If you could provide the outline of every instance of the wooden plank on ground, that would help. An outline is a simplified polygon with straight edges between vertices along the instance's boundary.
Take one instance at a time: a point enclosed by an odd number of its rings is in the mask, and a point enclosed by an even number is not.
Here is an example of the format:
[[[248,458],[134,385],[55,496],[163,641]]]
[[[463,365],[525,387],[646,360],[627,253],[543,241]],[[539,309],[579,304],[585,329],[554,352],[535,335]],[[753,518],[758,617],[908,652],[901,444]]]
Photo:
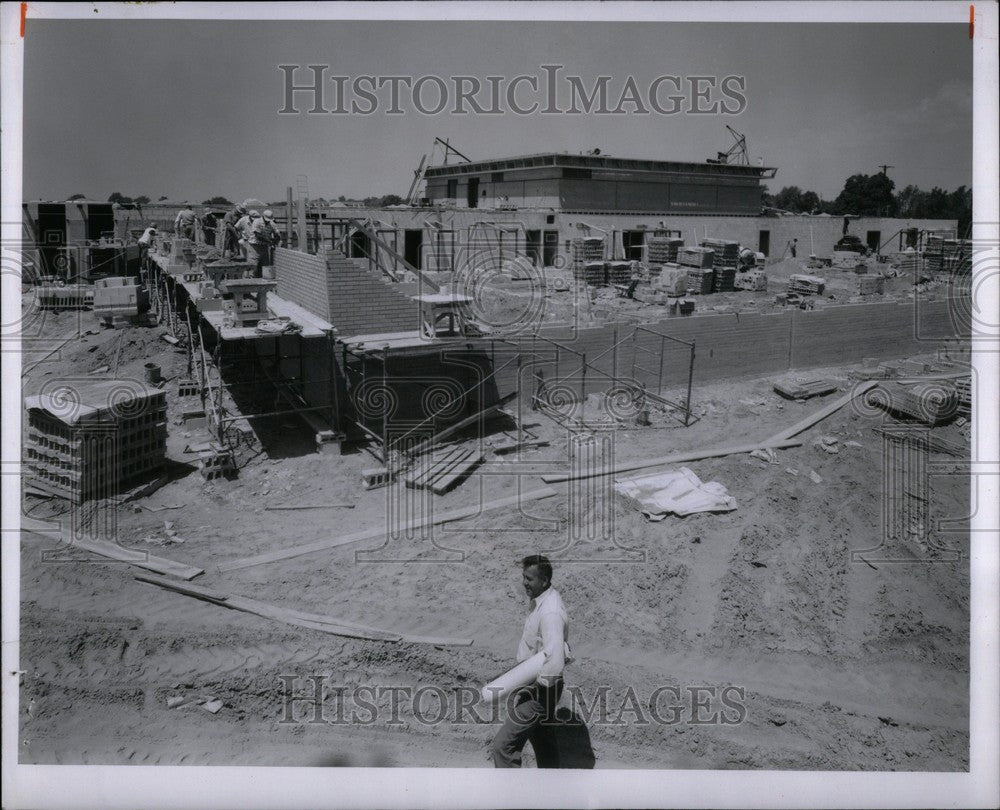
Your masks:
[[[456,432],[495,412],[517,397],[517,390],[503,397],[492,405],[446,428],[408,451],[409,455],[416,455],[422,453],[438,444],[444,439]]]
[[[477,451],[473,452],[471,451],[466,457],[446,474],[438,478],[431,483],[430,487],[433,493],[441,495],[444,494],[459,481],[467,476],[483,459],[482,453]]]
[[[856,397],[862,395],[872,388],[878,385],[878,381],[872,380],[862,383],[840,398],[788,428],[783,430],[766,440],[767,444],[783,441],[791,438],[813,426],[846,405]]]
[[[158,573],[177,577],[184,580],[190,580],[204,573],[203,569],[159,557],[137,549],[129,549],[114,543],[91,540],[75,540],[71,542],[63,539],[68,545],[82,549],[107,558],[129,563],[138,567]]]
[[[576,475],[562,474],[542,474],[542,480],[546,483],[554,483],[598,477],[671,464],[752,452],[758,449],[781,449],[801,445],[802,441],[792,440],[768,441],[746,445],[720,448],[712,450],[705,449],[679,452],[666,456],[639,461],[619,464]]]
[[[247,568],[326,550],[370,539],[386,537],[387,529],[384,525],[343,536],[327,539],[308,544],[282,549],[224,563],[219,566],[220,573]],[[433,517],[416,521],[405,528],[412,530],[437,525],[479,515],[491,511],[556,495],[557,491],[548,486],[521,494],[498,499],[484,504],[475,504],[449,511]]]
[[[222,594],[210,589],[192,585],[184,585],[164,578],[146,575],[136,575],[137,580],[214,604],[296,626],[336,635],[369,640],[434,644],[440,646],[471,646],[473,639],[463,638],[412,636],[379,629],[327,616],[282,607],[246,597]]]
[[[454,447],[438,455],[434,455],[425,463],[420,463],[413,471],[402,477],[405,485],[411,488],[422,488],[443,469],[454,461],[464,450],[460,447]]]

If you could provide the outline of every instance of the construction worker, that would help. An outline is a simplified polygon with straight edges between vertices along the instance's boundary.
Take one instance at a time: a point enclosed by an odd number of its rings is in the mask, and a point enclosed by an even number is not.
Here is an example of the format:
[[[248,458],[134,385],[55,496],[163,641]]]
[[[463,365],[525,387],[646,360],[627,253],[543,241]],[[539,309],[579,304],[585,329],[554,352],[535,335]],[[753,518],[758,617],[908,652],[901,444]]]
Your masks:
[[[247,211],[244,207],[244,214],[237,221],[235,227],[241,256],[244,260],[248,260],[248,241],[251,225],[251,217],[260,213],[255,210]]]
[[[190,205],[187,204],[180,210],[175,218],[175,232],[177,236],[189,239],[193,239],[196,219],[196,215]]]
[[[204,208],[201,220],[201,226],[205,243],[214,246],[216,242],[216,236],[217,220],[215,215],[210,208]]]
[[[280,236],[275,225],[272,210],[266,209],[261,217],[252,219],[250,237],[249,241],[251,250],[256,253],[256,261],[258,270],[257,277],[262,275],[262,267],[269,267],[273,265],[273,251],[275,246],[280,243]]]
[[[237,228],[237,223],[243,216],[247,214],[247,209],[241,204],[237,204],[234,208],[227,212],[223,219],[223,225],[226,233],[225,237],[224,256],[229,255],[235,256],[239,250],[239,234]]]
[[[517,690],[509,703],[508,717],[492,742],[492,758],[496,768],[515,768],[521,766],[521,753],[526,742],[531,741],[539,768],[559,768],[559,758],[553,724],[556,706],[563,690],[563,670],[569,655],[567,613],[559,592],[551,587],[552,563],[543,555],[531,555],[522,560],[522,584],[530,600],[530,609],[517,651],[517,662],[522,662],[544,651],[545,659],[535,683]]]
[[[792,238],[794,239],[787,243],[787,248],[792,258],[796,258],[797,254],[797,238]]]

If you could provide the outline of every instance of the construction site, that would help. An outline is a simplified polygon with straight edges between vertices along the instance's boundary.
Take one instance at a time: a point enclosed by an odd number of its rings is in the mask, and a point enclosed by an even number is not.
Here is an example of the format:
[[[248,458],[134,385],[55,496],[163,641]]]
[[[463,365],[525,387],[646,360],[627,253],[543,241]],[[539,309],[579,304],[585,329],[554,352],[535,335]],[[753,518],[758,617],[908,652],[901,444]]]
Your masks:
[[[956,221],[793,215],[761,211],[761,182],[776,173],[733,149],[701,164],[561,153],[471,160],[441,138],[442,156],[420,161],[405,204],[378,208],[318,204],[298,182],[274,215],[281,242],[260,268],[228,249],[224,227],[174,232],[179,206],[124,207],[86,201],[25,203],[22,276],[23,490],[21,561],[20,762],[38,764],[226,764],[485,767],[494,725],[427,721],[411,712],[368,723],[310,722],[311,676],[332,686],[478,687],[509,666],[523,610],[518,560],[545,553],[572,618],[573,659],[565,679],[590,697],[606,686],[610,720],[582,719],[592,757],[564,767],[960,771],[969,767],[969,462],[971,450],[970,244]],[[692,721],[692,704],[678,701],[675,722],[641,723],[621,707],[630,689],[643,703],[661,687],[742,689],[740,722]]]

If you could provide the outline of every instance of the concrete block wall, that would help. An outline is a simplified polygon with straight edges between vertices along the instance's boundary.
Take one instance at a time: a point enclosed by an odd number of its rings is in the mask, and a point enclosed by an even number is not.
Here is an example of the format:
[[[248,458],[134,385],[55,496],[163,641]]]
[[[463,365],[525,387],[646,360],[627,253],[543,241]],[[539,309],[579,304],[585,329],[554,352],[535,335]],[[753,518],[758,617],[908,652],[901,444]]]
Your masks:
[[[293,302],[325,320],[330,321],[328,281],[328,270],[324,257],[279,247],[275,249],[274,268],[277,285],[276,294],[280,297]]]
[[[385,333],[417,330],[419,326],[419,306],[417,302],[392,287],[390,282],[385,282],[368,270],[368,261],[363,259],[348,259],[337,253],[329,253],[327,259],[329,287],[327,296],[330,315],[328,319],[337,328],[340,335],[347,336],[371,333]]]
[[[935,351],[943,339],[968,336],[969,330],[956,313],[965,312],[960,301],[943,300],[905,304],[891,303],[831,307],[812,311],[794,309],[768,314],[738,313],[669,318],[645,326],[651,330],[696,344],[694,385],[854,362],[867,358],[891,359]],[[536,366],[549,381],[566,380],[569,388],[577,392],[582,375],[587,394],[604,391],[612,384],[607,374],[628,380],[635,369],[635,379],[654,390],[659,377],[659,359],[648,351],[659,352],[661,339],[647,333],[639,333],[635,341],[625,339],[614,352],[610,350],[616,341],[630,337],[634,326],[621,324],[576,330],[548,329],[542,334],[568,348],[558,351],[543,340],[522,339],[519,343],[523,357],[520,394],[524,403],[533,391],[529,366],[532,355],[540,359]],[[663,387],[673,389],[686,384],[690,355],[688,347],[668,341],[663,343]],[[516,368],[508,368],[496,376],[499,396],[518,387]],[[581,354],[585,354],[589,368],[583,374]]]

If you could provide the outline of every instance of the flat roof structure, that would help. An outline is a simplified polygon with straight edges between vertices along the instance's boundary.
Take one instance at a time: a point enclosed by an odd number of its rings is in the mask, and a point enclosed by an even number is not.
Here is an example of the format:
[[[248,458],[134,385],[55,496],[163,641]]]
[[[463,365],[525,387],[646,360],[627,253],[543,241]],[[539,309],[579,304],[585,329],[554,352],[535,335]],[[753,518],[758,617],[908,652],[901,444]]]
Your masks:
[[[457,208],[547,208],[553,210],[589,212],[662,212],[724,214],[758,214],[762,205],[761,179],[775,176],[777,168],[750,165],[635,159],[595,155],[543,154],[433,166],[425,169],[426,195],[432,204],[452,205]]]

